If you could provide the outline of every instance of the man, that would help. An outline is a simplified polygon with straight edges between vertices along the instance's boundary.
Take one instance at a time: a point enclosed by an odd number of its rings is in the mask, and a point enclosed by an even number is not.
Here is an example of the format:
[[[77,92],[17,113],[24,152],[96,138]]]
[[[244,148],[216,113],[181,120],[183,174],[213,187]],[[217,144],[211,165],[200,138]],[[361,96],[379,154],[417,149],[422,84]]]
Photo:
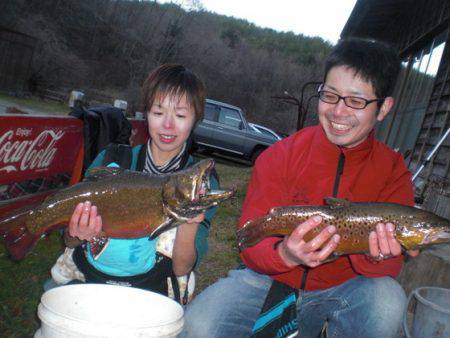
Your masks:
[[[348,199],[353,202],[390,202],[413,205],[413,191],[410,174],[404,164],[402,156],[374,139],[373,125],[385,118],[393,105],[392,90],[401,65],[396,53],[381,43],[357,39],[340,41],[326,61],[324,81],[319,90],[318,112],[320,125],[307,128],[276,144],[261,155],[255,166],[240,219],[240,227],[247,221],[267,214],[272,207],[292,205],[324,205],[324,198],[331,196]],[[270,237],[243,251],[241,257],[247,268],[230,272],[228,277],[219,281],[201,293],[187,309],[185,335],[192,337],[249,337],[273,281],[300,290],[296,305],[299,337],[318,337],[326,320],[328,324],[328,337],[395,337],[405,308],[405,295],[400,285],[393,279],[401,270],[403,258],[400,245],[394,238],[394,224],[379,224],[369,237],[370,253],[344,256],[330,262],[325,262],[341,240],[332,223],[311,241],[305,242],[302,236],[322,222],[321,217],[314,217],[297,227],[293,233],[283,239]]]

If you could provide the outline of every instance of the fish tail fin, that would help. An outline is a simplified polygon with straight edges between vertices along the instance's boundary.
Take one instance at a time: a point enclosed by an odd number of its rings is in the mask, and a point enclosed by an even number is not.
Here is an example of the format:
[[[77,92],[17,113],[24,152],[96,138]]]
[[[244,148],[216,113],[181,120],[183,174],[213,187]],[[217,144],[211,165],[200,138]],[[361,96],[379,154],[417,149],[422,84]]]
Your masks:
[[[32,249],[40,237],[31,233],[25,225],[27,217],[32,208],[26,208],[28,209],[23,209],[19,212],[0,220],[0,238],[4,238],[6,249],[14,260],[19,260],[25,257]]]

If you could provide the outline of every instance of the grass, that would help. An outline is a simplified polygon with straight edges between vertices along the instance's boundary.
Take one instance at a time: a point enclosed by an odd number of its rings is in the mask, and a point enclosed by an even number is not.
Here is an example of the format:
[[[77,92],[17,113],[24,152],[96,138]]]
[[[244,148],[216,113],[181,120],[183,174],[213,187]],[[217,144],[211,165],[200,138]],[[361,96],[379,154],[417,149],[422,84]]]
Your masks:
[[[55,101],[49,101],[43,100],[34,96],[29,98],[19,98],[5,94],[6,93],[0,93],[0,103],[5,103],[8,107],[13,106],[30,113],[41,113],[61,115],[67,115],[70,110],[67,103],[59,103]]]
[[[247,187],[251,172],[251,167],[245,166],[233,165],[218,163],[217,169],[221,182],[221,187],[237,187],[236,197],[222,204],[213,220],[209,240],[209,249],[208,253],[199,266],[197,277],[197,290],[200,291],[221,277],[224,277],[229,270],[239,265],[240,261],[236,245],[235,228],[238,222],[243,201]]]
[[[42,287],[45,280],[49,278],[49,270],[63,250],[63,244],[61,238],[56,232],[39,242],[37,246],[29,256],[20,262],[14,262],[9,259],[4,247],[0,244],[0,337],[31,337],[40,325],[36,314],[38,305],[43,291]],[[237,223],[251,170],[248,166],[217,159],[217,169],[222,187],[237,187],[236,197],[222,204],[219,208],[210,230],[209,247],[208,253],[201,263],[198,271],[196,292],[200,291],[221,277],[225,276],[228,270],[237,266],[239,262],[235,238],[235,227]]]

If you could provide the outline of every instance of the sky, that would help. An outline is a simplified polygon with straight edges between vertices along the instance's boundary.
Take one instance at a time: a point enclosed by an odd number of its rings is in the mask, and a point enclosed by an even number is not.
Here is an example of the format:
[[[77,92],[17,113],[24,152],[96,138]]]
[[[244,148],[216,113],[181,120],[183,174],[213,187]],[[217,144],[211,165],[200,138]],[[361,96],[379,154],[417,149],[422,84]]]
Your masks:
[[[258,26],[266,28],[271,28],[277,31],[291,31],[297,34],[302,34],[308,36],[319,36],[333,44],[336,43],[343,28],[357,0],[243,0],[158,0],[158,2],[172,2],[188,7],[193,3],[200,3],[205,10],[228,16],[244,19]]]

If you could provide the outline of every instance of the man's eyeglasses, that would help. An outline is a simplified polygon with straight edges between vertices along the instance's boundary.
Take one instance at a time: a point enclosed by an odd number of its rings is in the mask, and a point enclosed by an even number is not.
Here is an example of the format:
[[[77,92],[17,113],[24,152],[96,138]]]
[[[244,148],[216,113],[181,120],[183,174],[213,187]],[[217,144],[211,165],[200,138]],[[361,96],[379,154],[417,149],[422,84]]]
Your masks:
[[[326,103],[333,104],[337,104],[341,99],[344,101],[345,105],[351,108],[356,109],[364,109],[369,104],[373,102],[382,101],[384,100],[384,98],[380,98],[369,100],[360,97],[350,96],[346,96],[344,97],[332,92],[325,90],[319,88],[318,95],[320,100]]]

